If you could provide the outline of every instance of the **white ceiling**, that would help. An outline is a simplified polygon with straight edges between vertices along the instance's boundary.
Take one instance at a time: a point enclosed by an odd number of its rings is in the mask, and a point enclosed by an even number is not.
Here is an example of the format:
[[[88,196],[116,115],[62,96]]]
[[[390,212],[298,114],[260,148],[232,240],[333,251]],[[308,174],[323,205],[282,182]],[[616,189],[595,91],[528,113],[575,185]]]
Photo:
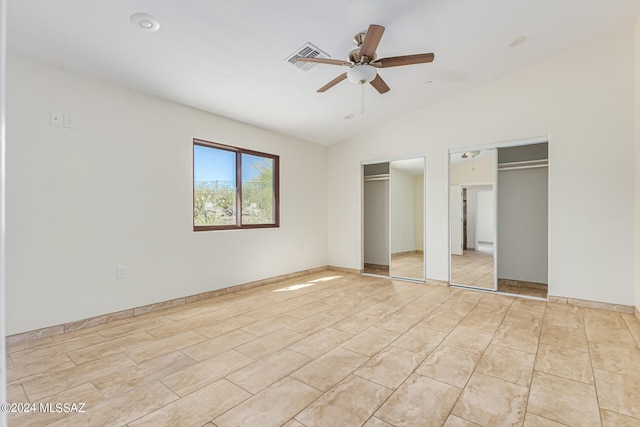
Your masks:
[[[394,118],[489,81],[584,42],[632,26],[640,13],[640,0],[328,0],[320,1],[266,0],[8,0],[8,52],[103,79],[193,107],[317,143],[332,144]],[[379,57],[435,52],[434,63],[379,70],[392,91],[380,96],[370,85],[365,88],[366,113],[360,115],[361,89],[346,80],[322,95],[314,91],[347,69],[343,67],[319,64],[306,73],[283,60],[308,41],[340,60],[353,48],[352,37],[373,23],[387,27],[377,52]],[[160,20],[160,31],[150,33],[134,28],[129,19],[133,13],[146,12]],[[515,49],[508,45],[519,36],[527,36],[527,41]]]

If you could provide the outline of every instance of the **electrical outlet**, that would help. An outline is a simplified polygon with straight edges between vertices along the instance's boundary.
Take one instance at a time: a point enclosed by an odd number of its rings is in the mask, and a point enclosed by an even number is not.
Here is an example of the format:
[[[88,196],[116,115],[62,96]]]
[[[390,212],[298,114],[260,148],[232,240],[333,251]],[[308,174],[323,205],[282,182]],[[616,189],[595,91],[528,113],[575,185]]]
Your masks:
[[[126,278],[126,266],[124,265],[120,265],[116,267],[116,279],[118,280],[122,280]]]
[[[49,113],[50,125],[52,126],[61,127],[63,124],[63,113],[57,112],[51,112]]]

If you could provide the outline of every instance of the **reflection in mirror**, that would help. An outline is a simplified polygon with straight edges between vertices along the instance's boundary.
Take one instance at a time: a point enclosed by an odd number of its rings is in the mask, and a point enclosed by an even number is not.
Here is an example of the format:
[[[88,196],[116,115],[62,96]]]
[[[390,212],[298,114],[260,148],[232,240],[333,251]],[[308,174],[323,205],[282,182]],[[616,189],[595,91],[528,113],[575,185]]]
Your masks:
[[[389,276],[389,162],[364,165],[363,206],[363,220],[364,224],[363,253],[364,260],[363,273],[385,276]]]
[[[463,152],[450,153],[450,205],[451,283],[454,284],[495,290],[494,260],[495,224],[494,184],[495,176],[495,149],[486,149]]]
[[[425,276],[424,259],[424,158],[390,161],[390,249],[391,253],[390,276],[420,280],[424,280]]]

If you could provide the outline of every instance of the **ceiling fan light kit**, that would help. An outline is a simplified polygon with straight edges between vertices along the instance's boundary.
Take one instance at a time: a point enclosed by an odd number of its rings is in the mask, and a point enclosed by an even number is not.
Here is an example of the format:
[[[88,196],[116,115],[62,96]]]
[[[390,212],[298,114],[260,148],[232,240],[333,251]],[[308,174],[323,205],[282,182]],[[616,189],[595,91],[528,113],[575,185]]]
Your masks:
[[[362,85],[371,82],[375,78],[377,74],[377,70],[373,66],[366,64],[359,65],[350,68],[347,72],[347,78],[350,82]]]
[[[300,57],[295,60],[299,62],[311,62],[331,65],[346,66],[350,68],[347,72],[338,76],[316,91],[324,92],[346,79],[354,83],[362,85],[369,83],[381,94],[388,92],[390,88],[377,72],[377,68],[385,68],[433,62],[434,58],[434,53],[407,55],[378,59],[376,51],[386,28],[372,23],[366,33],[359,33],[354,36],[353,41],[358,47],[348,53],[346,61],[327,58],[310,58]]]

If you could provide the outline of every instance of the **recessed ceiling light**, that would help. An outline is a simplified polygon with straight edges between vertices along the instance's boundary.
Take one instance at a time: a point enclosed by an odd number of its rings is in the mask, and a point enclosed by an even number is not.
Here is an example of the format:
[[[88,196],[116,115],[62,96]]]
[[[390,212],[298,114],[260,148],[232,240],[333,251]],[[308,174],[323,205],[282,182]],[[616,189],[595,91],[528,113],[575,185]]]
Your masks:
[[[509,44],[509,47],[515,47],[519,46],[524,43],[527,39],[527,37],[525,36],[520,36],[516,38]]]
[[[159,21],[154,17],[148,14],[144,13],[136,13],[130,16],[130,20],[133,25],[137,28],[146,31],[153,32],[158,30],[160,26]]]

